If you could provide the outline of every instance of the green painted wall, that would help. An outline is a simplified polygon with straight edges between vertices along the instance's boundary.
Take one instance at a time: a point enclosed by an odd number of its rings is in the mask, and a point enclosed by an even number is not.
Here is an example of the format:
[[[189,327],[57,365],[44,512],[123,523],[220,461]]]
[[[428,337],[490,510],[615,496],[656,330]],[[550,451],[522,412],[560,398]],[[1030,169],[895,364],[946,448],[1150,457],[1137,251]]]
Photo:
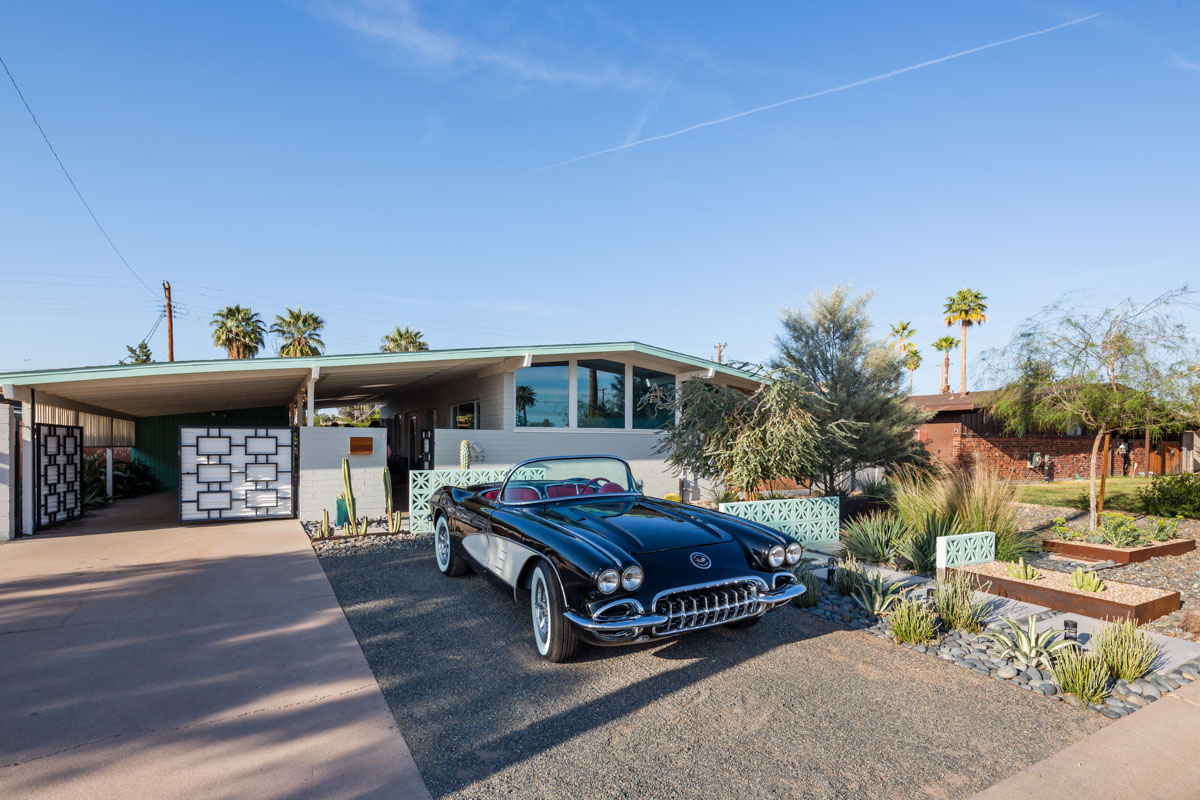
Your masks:
[[[176,490],[179,485],[179,427],[183,425],[259,425],[288,426],[287,407],[265,407],[258,408],[147,417],[136,419],[136,444],[132,451],[132,457],[149,465],[153,474],[161,481],[164,490]]]

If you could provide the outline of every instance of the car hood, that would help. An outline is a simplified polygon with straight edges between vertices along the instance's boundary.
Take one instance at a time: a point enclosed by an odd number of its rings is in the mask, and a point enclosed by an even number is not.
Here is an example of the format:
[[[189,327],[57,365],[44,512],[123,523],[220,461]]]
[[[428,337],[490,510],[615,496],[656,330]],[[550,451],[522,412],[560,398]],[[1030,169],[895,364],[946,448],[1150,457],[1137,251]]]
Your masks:
[[[702,546],[732,541],[730,535],[685,512],[677,511],[641,500],[581,500],[547,504],[534,513],[548,522],[571,529],[585,537],[595,536],[608,541],[631,555]]]

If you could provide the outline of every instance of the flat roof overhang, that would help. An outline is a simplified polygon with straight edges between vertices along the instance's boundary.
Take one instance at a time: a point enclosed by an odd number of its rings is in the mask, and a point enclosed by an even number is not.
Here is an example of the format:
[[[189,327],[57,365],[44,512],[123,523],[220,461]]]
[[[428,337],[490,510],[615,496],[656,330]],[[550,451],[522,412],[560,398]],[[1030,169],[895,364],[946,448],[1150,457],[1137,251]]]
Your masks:
[[[684,354],[632,342],[609,343],[422,351],[410,353],[379,353],[288,358],[231,359],[70,368],[0,374],[0,386],[11,386],[18,396],[22,389],[34,389],[36,401],[125,418],[286,405],[316,375],[315,404],[323,406],[385,402],[442,381],[517,369],[526,363],[586,355],[622,357],[673,374],[710,371],[725,383],[750,390],[761,382],[753,374]]]

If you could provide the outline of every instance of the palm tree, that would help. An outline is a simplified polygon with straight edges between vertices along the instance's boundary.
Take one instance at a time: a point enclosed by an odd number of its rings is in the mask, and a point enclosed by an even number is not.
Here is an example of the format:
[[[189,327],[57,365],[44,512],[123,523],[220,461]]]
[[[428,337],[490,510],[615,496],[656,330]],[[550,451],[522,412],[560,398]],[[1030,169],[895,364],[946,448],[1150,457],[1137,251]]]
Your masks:
[[[214,314],[210,324],[214,327],[213,340],[215,346],[225,348],[229,359],[254,358],[263,344],[264,326],[259,315],[248,308],[237,305],[222,308]]]
[[[944,361],[941,367],[941,374],[939,386],[940,393],[949,393],[948,377],[949,369],[949,352],[959,344],[959,341],[951,336],[943,336],[933,342],[932,345],[934,349],[944,354]]]
[[[910,395],[913,395],[913,372],[921,365],[923,358],[915,346],[909,344],[903,359],[903,365],[910,373]]]
[[[429,344],[424,340],[422,331],[410,329],[406,327],[402,329],[398,325],[382,339],[381,352],[412,352],[429,350]]]
[[[890,337],[896,339],[896,347],[897,359],[903,359],[910,348],[909,342],[915,335],[917,331],[911,326],[911,322],[901,322],[890,326]]]
[[[298,357],[322,355],[324,345],[320,335],[325,323],[323,319],[311,311],[303,311],[300,307],[296,309],[286,309],[286,316],[276,316],[270,330],[278,339],[278,354],[282,357]]]
[[[527,426],[527,410],[536,403],[537,394],[533,387],[526,385],[520,385],[516,387],[515,396],[515,404],[521,426]]]
[[[944,307],[945,323],[948,327],[958,323],[961,327],[960,378],[960,394],[967,394],[966,381],[967,368],[966,363],[966,338],[967,328],[976,324],[984,324],[987,320],[987,306],[985,302],[987,298],[977,291],[965,288],[948,297]]]

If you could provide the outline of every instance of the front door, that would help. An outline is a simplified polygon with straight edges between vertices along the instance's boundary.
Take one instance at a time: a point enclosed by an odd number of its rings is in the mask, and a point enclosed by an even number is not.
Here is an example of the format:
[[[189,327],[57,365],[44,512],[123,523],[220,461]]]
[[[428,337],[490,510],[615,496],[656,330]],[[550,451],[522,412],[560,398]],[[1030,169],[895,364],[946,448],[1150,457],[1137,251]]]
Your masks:
[[[1149,460],[1149,468],[1152,473],[1161,475],[1178,473],[1180,471],[1181,441],[1163,441],[1151,444],[1151,450]]]

